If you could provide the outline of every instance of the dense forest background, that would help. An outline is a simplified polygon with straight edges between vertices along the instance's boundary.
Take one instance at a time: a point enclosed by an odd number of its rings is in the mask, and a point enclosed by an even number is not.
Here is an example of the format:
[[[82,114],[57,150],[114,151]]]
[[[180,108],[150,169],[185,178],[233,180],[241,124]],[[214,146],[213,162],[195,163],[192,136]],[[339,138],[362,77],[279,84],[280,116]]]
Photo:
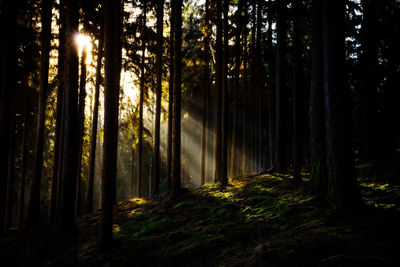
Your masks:
[[[400,42],[400,2],[396,0],[338,0],[332,1],[304,0],[158,1],[66,0],[1,0],[0,5],[1,35],[0,148],[0,228],[2,237],[13,229],[32,229],[46,225],[64,232],[75,228],[77,218],[101,209],[99,244],[105,248],[112,242],[113,204],[132,198],[153,199],[167,194],[177,198],[188,188],[197,188],[208,183],[217,183],[222,189],[239,178],[266,174],[287,175],[297,187],[306,185],[306,194],[316,196],[329,207],[344,212],[359,210],[367,204],[361,194],[354,165],[375,160],[393,160],[400,156]]]

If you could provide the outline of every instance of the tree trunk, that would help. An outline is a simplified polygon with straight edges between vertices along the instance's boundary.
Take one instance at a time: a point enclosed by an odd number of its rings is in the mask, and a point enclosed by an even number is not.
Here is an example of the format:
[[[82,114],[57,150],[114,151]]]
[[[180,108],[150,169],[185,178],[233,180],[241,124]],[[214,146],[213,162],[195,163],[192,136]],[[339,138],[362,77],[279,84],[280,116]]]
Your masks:
[[[275,98],[274,75],[274,57],[272,37],[272,20],[273,12],[272,1],[270,0],[268,2],[268,18],[267,41],[267,58],[268,66],[267,70],[268,80],[267,86],[268,94],[268,128],[269,150],[269,168],[273,168],[274,164],[274,155],[276,148],[275,139],[275,135],[274,126],[276,122],[275,119],[275,110],[276,112],[275,103]]]
[[[348,108],[347,110],[348,93],[345,87],[344,70],[345,51],[344,32],[345,0],[339,0],[333,1],[327,0],[323,0],[323,48],[324,70],[325,113],[327,160],[328,182],[328,198],[336,209],[344,211],[357,210],[361,204],[361,194],[355,176],[355,171],[352,150],[349,119],[350,115]]]
[[[277,50],[276,73],[276,141],[275,164],[276,171],[283,172],[287,170],[286,154],[287,136],[287,113],[286,109],[287,103],[286,73],[286,57],[287,17],[287,0],[278,0],[277,5],[277,20],[276,24],[277,32]]]
[[[231,159],[231,168],[230,177],[237,177],[240,173],[239,156],[240,151],[239,148],[239,102],[240,80],[240,69],[242,61],[241,60],[241,36],[243,24],[243,18],[242,14],[243,10],[243,0],[239,0],[237,9],[236,14],[235,51],[235,58],[234,81],[233,104],[233,121],[232,132]]]
[[[25,198],[25,193],[26,177],[27,167],[28,145],[27,147],[28,139],[28,129],[29,117],[30,95],[28,90],[26,90],[24,104],[25,102],[24,113],[24,125],[23,129],[22,150],[22,159],[21,182],[20,190],[19,209],[19,228],[21,229],[23,228],[24,220]]]
[[[146,45],[145,34],[147,10],[147,2],[145,2],[143,12],[142,29],[141,38],[142,44],[141,67],[140,89],[139,110],[139,117],[138,140],[138,154],[137,177],[137,189],[138,197],[144,197],[143,188],[142,164],[143,156],[143,112],[144,98],[145,76],[144,72],[145,70],[145,55]]]
[[[223,32],[222,25],[222,6],[221,1],[216,1],[217,10],[216,11],[216,26],[217,30],[216,39],[216,67],[215,82],[216,84],[215,91],[214,130],[214,150],[215,172],[215,182],[222,182],[222,122],[222,98],[223,76],[223,43],[222,36]]]
[[[81,184],[82,164],[83,142],[83,138],[85,134],[85,124],[84,126],[85,116],[86,88],[86,68],[87,48],[85,46],[82,50],[81,65],[80,83],[79,90],[78,117],[78,141],[79,145],[78,150],[78,164],[77,177],[76,198],[76,202],[75,217],[79,216],[81,212],[82,199],[81,196]]]
[[[223,62],[222,71],[222,117],[221,130],[222,134],[221,153],[221,174],[220,181],[222,186],[226,186],[228,183],[228,169],[227,171],[228,163],[227,157],[228,135],[228,104],[229,106],[228,97],[228,55],[229,29],[228,18],[229,4],[229,0],[224,0],[223,9],[223,16],[224,14],[223,23],[223,54],[222,58]]]
[[[362,0],[363,11],[362,34],[363,32],[362,46],[364,52],[361,59],[364,67],[362,79],[361,107],[362,119],[362,134],[361,138],[362,142],[360,149],[361,156],[368,158],[377,156],[378,150],[378,142],[379,138],[377,132],[377,121],[378,105],[377,101],[378,97],[377,90],[378,81],[377,77],[378,69],[378,42],[376,38],[378,31],[377,1],[375,0]]]
[[[206,0],[205,5],[205,25],[204,50],[204,63],[205,63],[203,71],[204,75],[203,85],[202,106],[202,122],[201,145],[201,157],[200,170],[201,180],[200,184],[204,185],[206,181],[206,176],[208,173],[206,169],[208,160],[207,148],[208,144],[209,125],[208,110],[209,106],[208,99],[210,91],[210,68],[209,64],[210,58],[210,53],[209,49],[210,43],[210,34],[209,11],[209,2],[210,1]]]
[[[155,131],[154,136],[155,136],[154,145],[154,160],[153,175],[151,191],[151,195],[153,196],[159,193],[160,179],[160,129],[161,109],[162,87],[162,66],[163,44],[163,34],[164,0],[157,1],[157,53],[156,57],[157,65],[157,74],[156,97]]]
[[[101,200],[101,216],[100,221],[99,244],[102,249],[110,248],[112,241],[113,205],[115,200],[116,190],[117,157],[118,137],[118,118],[119,98],[120,82],[121,58],[122,7],[121,1],[109,0],[105,0],[105,5],[104,9],[105,15],[105,19],[104,23],[105,33],[104,37],[105,41],[105,84],[104,97],[105,101],[104,122],[103,167],[102,171]]]
[[[249,125],[248,120],[248,105],[249,100],[248,93],[248,61],[248,43],[247,39],[248,33],[247,25],[248,17],[248,9],[247,2],[245,2],[244,15],[245,15],[244,20],[243,49],[244,47],[243,56],[243,63],[244,67],[243,74],[243,95],[242,99],[243,103],[242,112],[242,143],[242,176],[246,175],[248,171],[248,146]]]
[[[305,91],[303,87],[304,84],[302,80],[303,75],[302,56],[302,43],[300,29],[300,17],[302,13],[301,10],[302,0],[293,0],[293,65],[294,70],[293,77],[293,97],[292,95],[293,103],[293,178],[295,182],[301,182],[302,154],[303,156],[302,144],[304,144],[302,127],[304,129],[303,111],[303,107]]]
[[[11,108],[14,97],[14,92],[16,84],[15,76],[16,68],[16,53],[17,41],[16,32],[17,2],[19,1],[5,1],[3,7],[4,14],[2,14],[1,28],[2,36],[7,36],[7,38],[2,38],[1,43],[2,47],[1,70],[0,104],[0,239],[3,235],[5,230],[4,226],[6,214],[6,193],[8,169],[8,160],[9,145],[8,138],[10,130],[11,112]]]
[[[44,140],[45,116],[47,93],[49,86],[48,82],[50,46],[51,36],[51,23],[53,0],[42,0],[42,7],[41,21],[42,25],[41,42],[42,47],[41,56],[40,79],[40,87],[39,102],[36,140],[33,168],[33,173],[30,196],[28,207],[27,220],[28,225],[32,225],[38,222],[40,210],[40,193],[42,174],[43,156]]]
[[[325,126],[325,112],[323,80],[323,58],[322,35],[322,1],[318,0],[313,0],[312,5],[312,73],[310,97],[310,107],[309,111],[310,123],[310,151],[311,173],[311,193],[326,197],[327,193],[327,183],[326,157]]]
[[[66,50],[64,76],[65,82],[64,114],[63,139],[62,176],[61,174],[62,185],[59,211],[57,215],[58,226],[60,230],[64,232],[72,230],[74,225],[76,186],[76,178],[78,161],[77,157],[78,153],[78,103],[78,51],[75,39],[75,34],[78,29],[78,22],[79,8],[77,0],[72,0],[66,2]]]
[[[97,136],[99,105],[100,86],[102,82],[102,78],[101,74],[103,53],[104,39],[104,29],[103,22],[101,22],[100,30],[99,35],[99,42],[97,54],[96,78],[95,91],[93,113],[92,126],[90,140],[89,168],[88,186],[87,199],[86,201],[87,205],[87,212],[89,213],[93,211],[93,198],[94,182],[95,170],[96,154]]]
[[[7,208],[6,217],[6,230],[12,227],[14,212],[14,204],[15,196],[14,192],[15,184],[15,133],[16,121],[15,112],[15,108],[13,107],[11,122],[9,141],[9,147],[8,168],[8,172],[7,195],[7,203],[6,210]]]
[[[58,39],[59,41],[58,54],[57,85],[57,95],[56,118],[56,122],[55,139],[54,146],[53,167],[52,171],[50,195],[49,212],[49,223],[52,224],[55,222],[56,216],[57,190],[60,185],[58,182],[58,176],[60,156],[61,138],[62,112],[62,108],[64,100],[63,98],[64,86],[63,72],[64,70],[65,44],[65,24],[64,11],[65,1],[61,0],[60,5],[59,16],[60,14],[59,35]]]
[[[171,183],[172,187],[172,194],[175,196],[180,194],[181,188],[181,59],[182,37],[182,0],[177,0],[172,4],[175,4],[175,10],[174,45],[175,56],[174,57],[174,65],[175,75],[173,93],[173,120],[172,143],[172,179]]]
[[[170,56],[169,60],[170,65],[169,88],[169,96],[168,115],[168,119],[167,154],[167,189],[170,190],[172,189],[172,179],[171,175],[172,171],[172,138],[173,116],[173,91],[175,71],[174,64],[174,60],[175,52],[174,48],[175,24],[175,7],[171,1],[170,29],[170,49],[169,47]]]

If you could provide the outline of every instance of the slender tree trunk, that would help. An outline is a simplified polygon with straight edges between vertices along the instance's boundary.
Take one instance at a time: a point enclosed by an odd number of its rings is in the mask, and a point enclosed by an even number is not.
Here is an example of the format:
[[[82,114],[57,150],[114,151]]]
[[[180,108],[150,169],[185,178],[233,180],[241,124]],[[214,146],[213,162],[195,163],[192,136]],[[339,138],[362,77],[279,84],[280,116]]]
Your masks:
[[[172,179],[171,183],[172,187],[172,194],[175,196],[180,194],[181,188],[181,59],[182,37],[182,0],[174,0],[175,8],[175,19],[174,36],[175,34],[174,43],[174,49],[175,53],[174,60],[174,65],[175,75],[173,93],[174,98],[173,105],[173,120],[172,143]]]
[[[42,30],[41,41],[42,47],[41,56],[40,79],[40,87],[39,102],[36,140],[33,169],[33,173],[30,196],[28,207],[27,220],[28,225],[32,225],[38,222],[40,210],[40,193],[42,173],[43,157],[45,121],[45,115],[47,95],[48,87],[49,59],[51,35],[51,21],[53,1],[51,0],[42,0],[42,12],[41,16]]]
[[[267,55],[268,69],[267,67],[268,81],[267,85],[268,93],[268,127],[269,149],[269,167],[273,169],[274,163],[274,154],[276,149],[275,142],[275,133],[274,129],[275,121],[275,110],[276,112],[275,103],[275,98],[274,75],[274,56],[272,38],[272,22],[273,12],[272,1],[270,0],[268,2],[268,18],[267,41],[267,48],[268,50]]]
[[[331,202],[337,209],[345,211],[356,210],[361,206],[361,194],[355,176],[355,171],[352,150],[349,119],[350,114],[347,108],[348,97],[345,85],[344,73],[345,47],[344,28],[345,6],[345,0],[339,0],[333,1],[327,0],[323,0],[323,43],[324,75],[325,109],[326,119],[325,118],[326,132],[327,164],[328,178],[328,197]]]
[[[250,172],[256,172],[257,152],[257,127],[258,117],[257,110],[258,88],[257,65],[256,42],[256,23],[257,25],[256,15],[257,9],[256,0],[252,1],[251,25],[252,23],[251,35],[250,58],[250,85],[252,92],[250,95],[250,101],[251,105],[249,105],[250,113],[250,126],[251,124],[250,133]]]
[[[362,44],[363,49],[362,60],[364,68],[362,76],[362,92],[361,96],[362,120],[362,143],[360,149],[361,156],[366,157],[375,157],[378,152],[378,145],[377,122],[378,103],[377,102],[378,97],[377,90],[377,86],[378,82],[377,78],[378,68],[378,52],[376,36],[378,35],[378,29],[377,0],[362,0],[363,10],[363,14],[362,31],[363,35]]]
[[[222,98],[223,76],[223,42],[222,38],[223,33],[222,24],[222,5],[221,1],[216,1],[217,10],[216,11],[216,25],[217,29],[216,42],[216,72],[215,76],[216,86],[215,92],[214,129],[214,150],[215,172],[215,182],[222,182],[222,130]]]
[[[256,43],[257,67],[257,83],[258,83],[257,87],[258,91],[257,106],[257,136],[256,134],[257,142],[256,150],[257,156],[257,170],[258,172],[263,169],[264,143],[265,136],[264,135],[264,122],[265,120],[263,115],[264,111],[263,105],[264,103],[264,80],[263,63],[261,53],[262,49],[263,51],[261,39],[263,23],[262,22],[262,17],[263,1],[258,0],[257,5],[257,30]]]
[[[14,212],[14,204],[15,196],[14,192],[15,184],[15,126],[16,128],[15,121],[15,108],[13,107],[11,122],[9,141],[9,146],[8,169],[8,173],[7,196],[7,203],[6,210],[7,208],[6,217],[6,230],[12,227]]]
[[[200,167],[201,181],[201,185],[204,185],[206,181],[206,175],[208,175],[207,168],[206,170],[208,159],[208,146],[209,124],[209,120],[208,116],[209,110],[208,111],[209,106],[208,99],[210,91],[210,65],[209,67],[210,55],[209,47],[210,45],[210,34],[209,11],[209,2],[210,1],[206,0],[205,5],[205,26],[206,28],[204,40],[204,63],[205,63],[203,72],[204,72],[203,90],[202,103],[202,122],[201,145],[201,162]]]
[[[95,90],[93,113],[92,126],[90,140],[89,168],[88,186],[87,199],[86,201],[87,205],[87,212],[89,213],[93,211],[93,198],[94,182],[95,170],[96,154],[97,136],[99,105],[100,86],[102,82],[102,78],[101,74],[103,53],[104,37],[104,27],[102,21],[100,28],[99,38],[99,42],[97,54],[96,79]]]
[[[325,123],[325,112],[323,78],[323,58],[322,35],[322,1],[318,0],[313,0],[312,5],[312,73],[310,97],[310,107],[309,111],[310,123],[310,151],[311,173],[311,193],[326,197],[328,183],[327,179],[326,160]]]
[[[63,78],[65,50],[65,24],[64,11],[65,1],[61,0],[60,3],[59,17],[60,15],[59,34],[58,60],[57,81],[57,95],[56,118],[56,122],[55,139],[54,146],[53,167],[52,171],[50,195],[49,212],[49,223],[51,224],[55,223],[56,216],[57,190],[60,185],[58,182],[58,176],[60,156],[61,138],[62,112],[64,88],[64,80]]]
[[[224,16],[223,23],[223,44],[222,81],[222,119],[221,130],[222,134],[221,153],[221,177],[220,181],[222,186],[226,186],[228,183],[228,161],[227,157],[228,135],[229,137],[228,130],[228,76],[228,55],[229,29],[228,18],[229,4],[229,0],[224,0],[223,11]]]
[[[243,46],[244,49],[243,54],[243,63],[244,67],[243,74],[243,95],[242,99],[243,103],[242,112],[242,132],[243,130],[242,137],[242,176],[246,175],[249,169],[248,166],[248,141],[249,130],[248,115],[249,114],[248,109],[249,104],[248,89],[248,48],[248,43],[247,39],[248,33],[247,25],[248,17],[248,9],[247,2],[245,2],[244,15],[244,23]]]
[[[168,119],[167,154],[167,189],[170,190],[172,189],[172,179],[171,175],[172,169],[172,138],[173,116],[173,91],[175,71],[174,64],[175,48],[174,50],[175,28],[175,8],[172,1],[170,4],[171,5],[170,26],[171,24],[170,35],[170,56],[169,60],[170,65],[169,88],[169,96],[168,115]]]
[[[160,130],[161,108],[162,86],[162,66],[163,44],[163,30],[164,4],[164,0],[157,1],[157,53],[156,57],[157,65],[157,74],[156,97],[155,131],[154,136],[155,136],[154,147],[154,160],[153,175],[151,193],[152,196],[159,193],[160,179]]]
[[[75,217],[78,217],[80,215],[82,202],[81,193],[81,183],[82,165],[83,143],[83,138],[85,134],[85,124],[84,126],[85,116],[86,88],[86,68],[87,48],[84,46],[82,50],[81,65],[80,83],[79,90],[78,117],[78,133],[79,135],[78,140],[79,144],[78,151],[78,166],[77,177],[76,198],[76,202]]]
[[[276,170],[280,172],[286,171],[287,167],[286,156],[287,133],[286,125],[287,121],[287,113],[286,108],[287,104],[286,71],[286,44],[287,20],[286,22],[287,14],[287,4],[286,0],[278,0],[277,5],[277,21],[276,25],[277,31],[277,50],[276,73],[276,140],[275,163]]]
[[[28,131],[29,115],[30,95],[28,90],[26,90],[24,104],[25,102],[24,113],[24,122],[22,146],[22,159],[21,182],[20,190],[19,211],[19,228],[21,229],[23,228],[24,220],[25,198],[25,189],[26,179],[27,165],[28,147],[27,145],[28,141]]]
[[[16,27],[16,22],[18,1],[5,1],[3,6],[4,14],[2,14],[2,23],[0,24],[2,35],[8,38],[2,38],[1,43],[2,47],[1,70],[0,104],[0,238],[3,236],[5,228],[6,206],[6,194],[8,170],[8,157],[9,145],[8,138],[10,129],[11,113],[11,107],[14,96],[14,92],[16,83],[15,79],[16,61],[16,47],[17,40],[15,31]]]
[[[131,196],[132,198],[136,196],[138,194],[135,191],[136,177],[135,166],[135,158],[136,152],[134,148],[132,148],[132,152],[131,156],[132,156],[131,175]],[[134,140],[134,135],[132,139]]]
[[[302,45],[300,29],[300,21],[302,0],[294,0],[293,3],[293,61],[294,66],[293,81],[293,97],[292,95],[293,103],[293,177],[295,182],[301,182],[302,155],[303,155],[302,145],[304,142],[303,137],[303,133],[302,128],[304,128],[303,111],[302,103],[304,103],[304,99],[305,91],[303,87],[302,74],[303,70],[302,61]]]
[[[77,158],[78,152],[78,67],[79,62],[78,55],[78,50],[76,45],[75,34],[78,29],[78,22],[79,8],[77,0],[72,0],[66,2],[66,50],[64,76],[65,81],[64,110],[63,142],[62,173],[61,177],[62,183],[59,211],[57,215],[58,226],[60,230],[64,232],[72,230],[74,225],[76,186],[76,177],[78,165],[78,160]]]
[[[105,101],[104,122],[103,169],[102,168],[101,205],[100,232],[99,233],[99,244],[102,249],[110,248],[112,241],[113,205],[115,200],[116,190],[117,157],[118,137],[118,118],[119,98],[120,82],[121,60],[121,43],[122,21],[122,8],[121,1],[109,0],[105,0],[105,19],[104,23],[105,33],[105,84],[104,97]]]
[[[143,110],[144,100],[145,78],[145,73],[144,75],[145,67],[145,60],[146,40],[145,34],[147,10],[147,2],[145,2],[143,11],[141,40],[142,42],[141,68],[140,88],[139,111],[139,117],[138,140],[138,154],[137,177],[137,189],[138,197],[144,196],[143,189],[142,190],[143,184],[142,168],[143,152]]]
[[[243,18],[242,14],[243,10],[243,0],[239,0],[236,15],[235,55],[234,83],[233,102],[233,123],[232,132],[231,159],[231,170],[230,177],[236,177],[240,172],[239,158],[238,156],[240,152],[239,147],[239,102],[240,80],[240,69],[242,61],[241,60],[241,36],[243,24]]]

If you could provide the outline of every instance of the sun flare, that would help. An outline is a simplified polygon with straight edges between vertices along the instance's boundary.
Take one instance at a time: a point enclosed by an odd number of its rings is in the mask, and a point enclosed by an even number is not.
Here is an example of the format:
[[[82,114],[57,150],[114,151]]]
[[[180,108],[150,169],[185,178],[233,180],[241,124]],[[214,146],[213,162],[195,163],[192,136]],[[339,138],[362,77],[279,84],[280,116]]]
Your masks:
[[[77,34],[76,33],[75,40],[78,46],[79,52],[79,57],[81,57],[83,48],[86,48],[87,54],[86,64],[89,64],[91,60],[91,54],[92,46],[92,42],[90,37],[81,33]]]

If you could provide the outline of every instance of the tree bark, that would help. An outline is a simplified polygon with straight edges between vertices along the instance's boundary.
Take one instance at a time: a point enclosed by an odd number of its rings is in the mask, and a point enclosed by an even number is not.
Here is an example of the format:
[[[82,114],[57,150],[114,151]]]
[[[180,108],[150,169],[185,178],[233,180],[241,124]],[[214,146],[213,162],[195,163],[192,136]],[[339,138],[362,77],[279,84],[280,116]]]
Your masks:
[[[27,144],[28,142],[28,133],[29,113],[30,99],[30,95],[28,90],[26,90],[25,95],[24,106],[25,104],[24,111],[24,125],[23,129],[22,150],[22,159],[21,182],[20,190],[19,209],[19,228],[22,229],[23,227],[24,222],[25,196],[26,174],[27,170],[27,166],[28,148]]]
[[[17,6],[18,1],[5,1],[3,8],[4,12],[1,17],[2,20],[0,25],[1,27],[2,36],[7,36],[7,38],[2,38],[1,43],[2,50],[1,53],[1,73],[0,102],[0,238],[3,237],[5,228],[6,206],[6,194],[8,170],[8,160],[9,144],[8,139],[10,130],[11,114],[12,113],[11,108],[14,97],[14,92],[16,84],[15,76],[16,66],[16,42],[17,44],[16,29]]]
[[[96,77],[95,91],[93,113],[92,126],[90,140],[89,168],[88,186],[87,199],[87,212],[89,213],[93,211],[93,199],[94,183],[95,169],[96,155],[97,135],[99,106],[100,86],[102,83],[102,76],[101,74],[103,53],[104,39],[104,29],[103,22],[101,22],[100,30],[99,35],[99,42],[97,54]]]
[[[277,171],[282,172],[287,170],[286,154],[287,134],[286,124],[287,122],[287,113],[286,109],[287,103],[286,73],[286,49],[287,43],[286,39],[287,35],[287,0],[278,0],[277,5],[277,20],[276,24],[277,32],[277,49],[276,72],[276,138],[275,165]]]
[[[310,151],[311,173],[311,193],[326,197],[328,187],[326,164],[326,160],[325,121],[325,116],[323,69],[323,64],[322,29],[322,1],[318,0],[313,0],[312,5],[312,73],[310,97],[310,106],[309,110],[310,124]]]
[[[102,249],[108,249],[111,245],[112,239],[113,208],[116,192],[117,153],[118,143],[118,118],[119,98],[120,82],[121,60],[121,43],[122,21],[122,8],[121,1],[109,0],[105,0],[105,5],[104,9],[105,15],[105,24],[104,22],[105,33],[104,37],[105,41],[105,84],[104,97],[105,101],[104,124],[104,139],[103,150],[104,154],[103,159],[101,194],[101,214],[100,221],[99,244]]]
[[[60,15],[59,34],[58,38],[59,42],[58,53],[57,86],[57,95],[56,118],[56,122],[55,139],[54,146],[53,167],[52,171],[50,195],[49,212],[49,223],[51,224],[55,223],[56,215],[57,191],[60,186],[58,176],[60,161],[61,134],[62,116],[62,110],[64,99],[63,100],[64,92],[64,81],[63,77],[64,73],[65,41],[65,20],[64,13],[65,1],[61,0],[60,2],[59,17]]]
[[[45,116],[47,93],[49,86],[48,82],[50,49],[51,33],[51,23],[53,0],[42,0],[42,7],[41,21],[42,25],[41,42],[42,47],[41,56],[40,79],[40,87],[39,102],[36,140],[33,168],[33,173],[30,196],[28,207],[27,220],[28,225],[32,226],[38,222],[40,210],[40,192],[42,176],[43,155],[44,141]]]
[[[223,44],[222,5],[221,1],[216,1],[216,41],[216,54],[215,56],[216,60],[215,81],[216,85],[215,90],[215,94],[214,127],[214,151],[215,173],[215,182],[222,182],[222,117],[222,105],[223,71]]]
[[[77,0],[66,1],[66,50],[64,76],[65,83],[64,106],[63,146],[62,169],[61,181],[62,181],[61,193],[59,205],[59,211],[57,215],[57,223],[60,231],[65,232],[72,230],[74,227],[75,201],[76,191],[76,178],[78,161],[77,157],[78,153],[78,91],[78,51],[74,35],[78,29],[78,24],[79,8]]]
[[[174,64],[175,48],[174,50],[175,28],[175,7],[171,1],[170,29],[170,41],[169,46],[170,44],[169,53],[170,51],[169,60],[170,65],[169,88],[169,97],[168,114],[168,118],[167,151],[167,189],[170,190],[172,189],[172,179],[171,175],[172,171],[172,138],[173,116],[173,91],[175,71]]]
[[[172,4],[175,4],[175,17],[174,38],[174,49],[175,53],[174,60],[174,65],[175,75],[173,93],[173,120],[172,143],[172,179],[171,183],[172,187],[172,194],[175,196],[179,195],[181,190],[181,59],[182,37],[182,0],[177,0]]]
[[[293,3],[293,66],[294,70],[293,77],[293,97],[292,95],[293,103],[293,178],[295,182],[301,182],[302,154],[303,156],[302,144],[304,143],[303,136],[302,128],[304,128],[303,111],[303,107],[304,99],[303,97],[305,93],[304,91],[302,77],[303,68],[302,63],[302,44],[300,28],[300,21],[302,0],[294,0]]]
[[[234,81],[233,104],[233,121],[232,132],[231,159],[231,170],[230,177],[236,177],[241,173],[239,164],[237,164],[239,161],[239,156],[240,152],[239,147],[239,140],[240,136],[239,131],[239,103],[240,81],[240,69],[242,61],[241,60],[241,36],[243,25],[243,18],[242,14],[243,10],[243,0],[239,0],[237,9],[236,14],[235,51],[235,58]]]
[[[211,33],[209,17],[210,16],[209,5],[209,0],[206,0],[205,5],[205,20],[204,25],[206,29],[204,39],[204,67],[203,71],[204,77],[203,84],[202,107],[202,122],[201,145],[201,161],[200,165],[201,185],[204,185],[206,182],[206,176],[208,176],[208,172],[207,167],[209,167],[209,157],[208,153],[209,138],[208,138],[210,131],[209,126],[210,122],[209,115],[209,107],[211,106],[209,102],[210,86],[210,39]]]
[[[347,211],[356,210],[361,206],[361,194],[355,176],[355,171],[352,151],[350,123],[348,119],[350,115],[347,105],[348,99],[348,93],[345,87],[344,71],[345,47],[344,27],[345,7],[345,0],[339,0],[333,1],[327,0],[323,0],[323,48],[324,70],[325,113],[327,161],[328,181],[328,198],[337,210]]]
[[[6,210],[7,208],[6,217],[6,230],[12,227],[14,214],[14,204],[15,196],[14,192],[15,186],[15,127],[16,127],[15,123],[16,116],[14,106],[12,109],[11,126],[10,128],[9,143],[8,170],[7,196],[7,203]]]
[[[221,153],[221,174],[220,181],[222,186],[226,186],[228,183],[228,161],[227,156],[228,136],[228,104],[229,106],[228,97],[228,53],[229,31],[228,17],[229,5],[229,0],[224,0],[223,7],[223,16],[224,14],[223,23],[223,54],[222,58],[223,62],[222,71],[222,117],[221,130],[222,134]]]
[[[154,146],[154,158],[153,175],[151,191],[151,195],[153,196],[159,193],[160,179],[160,129],[161,109],[162,87],[162,66],[163,44],[163,30],[164,4],[164,0],[157,1],[157,53],[156,57],[157,73],[156,98],[155,130],[154,137],[155,135]]]
[[[376,0],[362,0],[363,10],[362,32],[363,36],[362,42],[363,52],[361,59],[364,68],[362,76],[362,91],[361,95],[362,119],[362,131],[360,153],[362,157],[370,158],[371,157],[376,157],[378,152],[378,144],[377,121],[378,105],[377,101],[378,97],[377,89],[378,81],[377,77],[378,69],[378,41],[375,39],[378,34],[378,19],[377,10],[378,8]]]
[[[78,162],[77,179],[76,196],[76,200],[75,217],[79,216],[81,212],[82,199],[81,196],[81,185],[82,165],[83,143],[83,138],[85,134],[85,124],[84,126],[85,116],[86,88],[86,68],[87,48],[83,46],[82,50],[81,63],[81,68],[79,92],[78,115],[78,141],[79,145],[78,150]]]
[[[146,43],[145,34],[147,10],[147,2],[144,3],[142,26],[141,39],[142,44],[141,67],[140,87],[139,110],[139,117],[138,140],[138,154],[137,177],[137,189],[138,197],[143,197],[144,195],[142,187],[143,187],[142,163],[143,157],[143,113],[145,81],[145,57]]]

